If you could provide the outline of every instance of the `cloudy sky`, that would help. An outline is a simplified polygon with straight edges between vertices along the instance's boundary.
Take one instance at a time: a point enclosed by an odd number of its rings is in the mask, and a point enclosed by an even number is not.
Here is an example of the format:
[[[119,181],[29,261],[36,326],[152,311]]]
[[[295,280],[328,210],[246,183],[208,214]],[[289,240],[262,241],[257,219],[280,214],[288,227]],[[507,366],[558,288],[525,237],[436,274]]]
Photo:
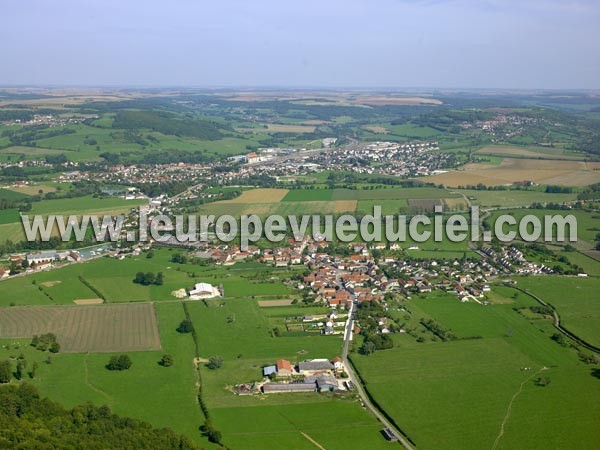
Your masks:
[[[600,2],[596,0],[356,0],[168,0],[2,0],[0,7],[0,85],[70,85],[171,86],[380,87],[540,88],[600,88]]]

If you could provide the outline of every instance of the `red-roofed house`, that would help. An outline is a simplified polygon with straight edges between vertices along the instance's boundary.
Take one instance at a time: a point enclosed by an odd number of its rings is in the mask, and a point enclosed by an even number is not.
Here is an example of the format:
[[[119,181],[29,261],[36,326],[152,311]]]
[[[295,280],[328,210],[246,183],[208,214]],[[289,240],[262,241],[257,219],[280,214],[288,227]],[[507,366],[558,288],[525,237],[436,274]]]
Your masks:
[[[278,359],[276,364],[277,368],[277,373],[278,377],[290,377],[292,374],[292,369],[291,364],[288,360],[280,359]]]

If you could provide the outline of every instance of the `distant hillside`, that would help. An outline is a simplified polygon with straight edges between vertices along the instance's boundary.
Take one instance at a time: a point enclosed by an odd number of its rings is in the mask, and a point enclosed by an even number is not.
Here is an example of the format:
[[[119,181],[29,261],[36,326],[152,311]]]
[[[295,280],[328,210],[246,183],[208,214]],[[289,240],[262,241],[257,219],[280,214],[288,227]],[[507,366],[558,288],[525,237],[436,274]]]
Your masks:
[[[156,111],[119,111],[116,115],[113,124],[113,128],[129,129],[136,130],[147,128],[157,132],[170,135],[187,136],[207,140],[216,140],[222,138],[223,136],[218,125],[212,122],[204,120],[179,119],[172,113]]]

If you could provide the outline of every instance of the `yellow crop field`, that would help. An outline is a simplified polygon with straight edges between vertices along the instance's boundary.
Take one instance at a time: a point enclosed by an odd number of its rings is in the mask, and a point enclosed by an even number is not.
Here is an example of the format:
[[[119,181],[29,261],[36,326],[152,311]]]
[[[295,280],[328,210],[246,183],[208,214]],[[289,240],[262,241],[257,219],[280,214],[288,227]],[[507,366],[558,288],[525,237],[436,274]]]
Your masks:
[[[505,158],[500,165],[474,164],[465,165],[462,169],[442,174],[427,177],[423,180],[453,187],[482,184],[490,186],[497,185],[508,185],[516,182],[531,181],[540,184],[575,186],[582,186],[600,182],[600,172],[598,172],[598,163],[593,163],[578,161],[544,160]]]
[[[278,202],[282,200],[289,191],[286,189],[273,189],[265,188],[263,189],[256,189],[243,191],[241,196],[234,199],[221,201],[217,203],[269,203]]]

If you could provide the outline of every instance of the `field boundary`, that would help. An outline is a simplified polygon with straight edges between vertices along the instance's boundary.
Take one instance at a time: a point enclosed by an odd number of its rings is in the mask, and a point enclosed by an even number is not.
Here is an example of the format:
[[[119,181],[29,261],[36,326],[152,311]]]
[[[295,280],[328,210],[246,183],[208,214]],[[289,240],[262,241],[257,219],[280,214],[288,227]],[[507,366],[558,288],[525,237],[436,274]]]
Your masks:
[[[373,397],[369,391],[360,371],[357,368],[352,359],[350,355],[348,355],[347,359],[350,363],[354,371],[358,378],[358,382],[360,383],[363,390],[369,399],[371,403],[377,410],[381,414],[400,432],[405,439],[409,441],[412,445],[416,447],[417,445],[404,431],[397,423],[379,404]]]
[[[553,325],[554,327],[568,337],[584,347],[596,353],[600,353],[600,348],[594,345],[589,343],[571,332],[562,326],[559,314],[555,307],[551,304],[543,300],[539,297],[531,292],[520,287],[514,286],[514,290],[515,289],[531,297],[539,303],[552,309],[554,318]]]

